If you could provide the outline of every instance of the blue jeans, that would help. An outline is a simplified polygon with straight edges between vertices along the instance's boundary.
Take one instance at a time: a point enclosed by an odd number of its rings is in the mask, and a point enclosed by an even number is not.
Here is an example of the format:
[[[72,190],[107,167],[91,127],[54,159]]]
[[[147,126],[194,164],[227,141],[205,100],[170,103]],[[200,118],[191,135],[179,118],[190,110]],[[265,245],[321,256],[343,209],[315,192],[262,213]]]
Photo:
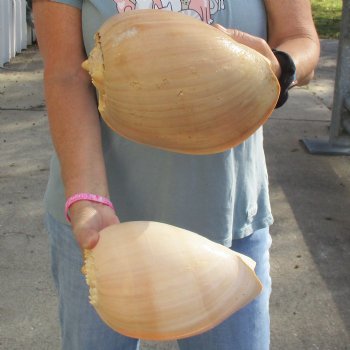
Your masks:
[[[70,226],[62,224],[47,214],[46,221],[50,239],[53,277],[59,295],[59,313],[61,328],[62,350],[139,350],[139,341],[119,334],[112,330],[102,322],[88,301],[88,288],[81,273],[82,261],[81,252],[75,241]],[[271,244],[271,239],[268,228],[255,232],[246,238],[235,240],[232,249],[251,257],[257,262],[256,272],[264,286],[262,294],[252,302],[215,328],[203,334],[177,341],[181,350],[269,350],[269,300],[271,289],[271,281],[269,273],[269,248]]]

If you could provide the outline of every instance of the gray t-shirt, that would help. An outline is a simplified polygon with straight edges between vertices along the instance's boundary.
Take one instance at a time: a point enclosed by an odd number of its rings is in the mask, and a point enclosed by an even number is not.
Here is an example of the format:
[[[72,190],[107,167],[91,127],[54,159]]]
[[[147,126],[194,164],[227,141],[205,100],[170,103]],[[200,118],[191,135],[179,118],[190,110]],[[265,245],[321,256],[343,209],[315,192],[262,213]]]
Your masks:
[[[231,246],[232,240],[244,237],[256,230],[267,226],[273,223],[268,192],[268,178],[263,147],[263,132],[261,128],[239,146],[219,154],[199,156],[185,155],[160,150],[129,141],[110,130],[101,119],[103,146],[112,201],[121,221],[150,220],[168,223],[199,233],[216,242]],[[82,22],[85,47],[88,53],[94,45],[94,34],[105,20],[118,12],[146,8],[157,8],[163,10],[181,11],[208,23],[219,23],[228,28],[236,28],[266,39],[267,28],[264,0],[83,0],[53,0],[59,2],[68,4],[82,9]],[[47,210],[58,220],[65,223],[64,208],[65,199],[57,156],[53,154],[50,176],[46,194]]]

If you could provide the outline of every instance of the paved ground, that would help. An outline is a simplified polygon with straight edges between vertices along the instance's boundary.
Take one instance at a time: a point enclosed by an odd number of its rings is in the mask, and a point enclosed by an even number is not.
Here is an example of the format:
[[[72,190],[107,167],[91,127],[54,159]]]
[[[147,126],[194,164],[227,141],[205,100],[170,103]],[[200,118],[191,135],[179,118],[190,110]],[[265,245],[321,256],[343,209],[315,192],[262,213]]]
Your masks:
[[[276,223],[272,227],[273,243],[271,254],[271,269],[273,280],[273,292],[271,301],[272,335],[272,350],[350,350],[350,158],[342,156],[317,156],[307,153],[299,139],[327,136],[330,123],[336,60],[337,41],[322,41],[322,55],[315,79],[307,88],[295,89],[286,107],[275,112],[265,127],[265,144],[270,176],[272,205]],[[0,72],[0,297],[0,350],[48,350],[59,349],[59,340],[56,311],[56,299],[50,275],[47,237],[42,224],[42,199],[48,174],[49,160],[52,148],[48,134],[47,118],[42,90],[42,63],[35,48],[31,48],[16,58]],[[143,350],[177,350],[176,343],[143,343]]]

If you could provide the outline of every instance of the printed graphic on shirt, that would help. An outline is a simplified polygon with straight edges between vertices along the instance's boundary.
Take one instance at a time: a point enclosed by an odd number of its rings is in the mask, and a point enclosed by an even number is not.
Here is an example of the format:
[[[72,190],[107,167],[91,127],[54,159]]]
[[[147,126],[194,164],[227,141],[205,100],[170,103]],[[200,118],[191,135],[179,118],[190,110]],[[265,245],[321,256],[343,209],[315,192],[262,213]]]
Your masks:
[[[119,13],[128,11],[132,10],[143,9],[157,9],[167,11],[181,12],[185,14],[198,19],[209,24],[211,24],[213,21],[211,17],[216,13],[224,9],[224,0],[113,0],[116,4]]]

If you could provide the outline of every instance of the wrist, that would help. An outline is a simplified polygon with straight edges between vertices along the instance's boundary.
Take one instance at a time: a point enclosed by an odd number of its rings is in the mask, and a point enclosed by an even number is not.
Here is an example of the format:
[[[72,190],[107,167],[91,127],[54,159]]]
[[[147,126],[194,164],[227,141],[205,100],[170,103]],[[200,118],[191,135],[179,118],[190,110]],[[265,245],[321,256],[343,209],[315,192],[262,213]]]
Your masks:
[[[73,209],[74,211],[78,210],[87,206],[96,205],[103,205],[109,207],[114,210],[115,210],[112,202],[107,197],[89,193],[83,193],[77,193],[73,195],[68,198],[65,204],[65,215],[68,222],[71,222],[69,212]]]
[[[285,52],[272,49],[272,53],[273,52],[279,64],[280,68],[278,78],[280,86],[280,95],[276,107],[277,108],[281,107],[288,99],[288,91],[297,84],[296,75],[296,67],[291,56]]]
[[[74,217],[82,215],[84,212],[84,216],[87,211],[96,211],[100,206],[104,206],[103,204],[90,201],[86,200],[81,200],[70,205],[68,212],[66,216],[68,215],[72,222],[74,221]],[[68,221],[67,217],[66,218]]]

